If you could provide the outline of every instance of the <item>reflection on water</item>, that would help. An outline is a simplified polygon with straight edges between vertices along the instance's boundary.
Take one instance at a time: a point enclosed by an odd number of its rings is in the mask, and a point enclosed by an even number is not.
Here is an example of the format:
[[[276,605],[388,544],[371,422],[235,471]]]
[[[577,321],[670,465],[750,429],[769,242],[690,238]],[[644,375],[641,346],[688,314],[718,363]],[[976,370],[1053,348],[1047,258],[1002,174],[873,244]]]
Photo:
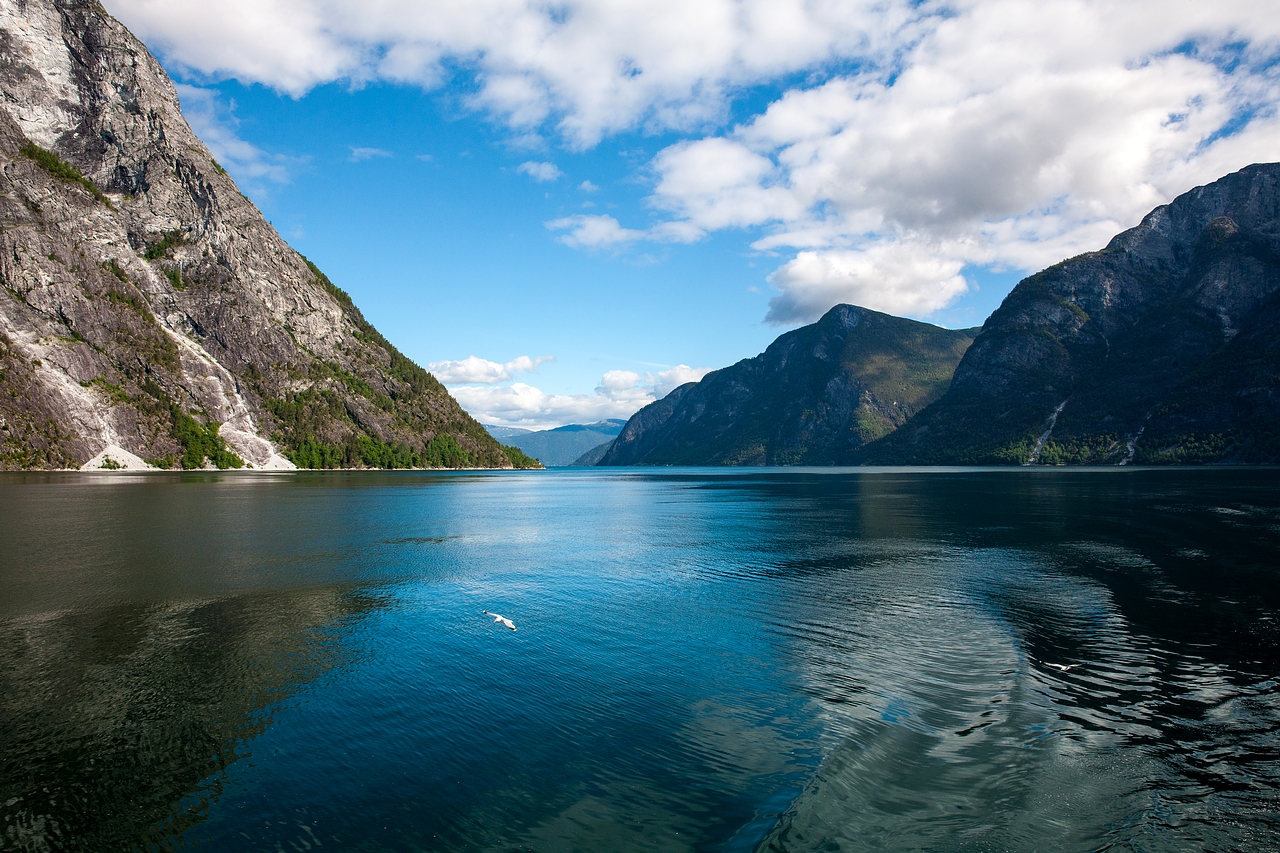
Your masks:
[[[122,850],[166,844],[204,819],[242,745],[271,724],[272,710],[302,685],[351,659],[338,640],[342,627],[373,604],[358,594],[323,590],[146,608],[125,606],[8,619],[0,629],[0,754],[5,850]]]
[[[1266,848],[1278,839],[1276,649],[1276,489],[1267,475],[1155,472],[1156,489],[1106,475],[971,479],[965,488],[910,490],[909,510],[894,509],[900,486],[867,479],[849,501],[860,506],[862,529],[840,560],[826,539],[823,582],[788,590],[789,611],[774,625],[788,640],[839,742],[763,846],[770,850],[1160,850]],[[1217,499],[1243,507],[1242,498],[1270,504],[1224,512]]]
[[[637,851],[1271,849],[1280,841],[1277,660],[1280,647],[1280,483],[1273,470],[933,472],[673,469],[480,474],[176,475],[140,477],[20,476],[0,482],[0,806],[5,850],[275,849]],[[512,616],[520,630],[493,629],[482,608]]]

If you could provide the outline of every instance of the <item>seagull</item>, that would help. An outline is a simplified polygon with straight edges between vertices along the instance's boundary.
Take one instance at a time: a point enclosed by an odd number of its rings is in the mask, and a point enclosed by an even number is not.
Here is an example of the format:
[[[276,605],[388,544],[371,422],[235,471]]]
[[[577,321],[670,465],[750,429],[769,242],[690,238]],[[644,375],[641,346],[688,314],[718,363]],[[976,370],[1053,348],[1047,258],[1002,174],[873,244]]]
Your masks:
[[[494,617],[494,622],[502,624],[514,631],[516,630],[516,627],[512,621],[505,617],[486,610],[482,611],[485,615]]]
[[[1065,665],[1046,661],[1042,661],[1046,666],[1051,667],[1062,672],[1067,672],[1081,664],[1077,664]]]

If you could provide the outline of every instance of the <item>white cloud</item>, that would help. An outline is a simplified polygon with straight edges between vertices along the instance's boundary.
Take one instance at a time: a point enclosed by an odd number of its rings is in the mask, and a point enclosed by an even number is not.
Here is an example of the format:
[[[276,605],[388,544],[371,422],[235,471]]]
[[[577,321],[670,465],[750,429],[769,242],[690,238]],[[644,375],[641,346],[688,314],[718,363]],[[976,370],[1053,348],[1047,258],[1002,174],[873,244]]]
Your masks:
[[[591,193],[597,192],[600,188],[589,180],[584,180],[579,186],[579,190],[584,192]]]
[[[515,426],[536,430],[552,428],[569,423],[591,423],[608,418],[627,418],[640,407],[627,402],[620,402],[599,394],[554,395],[520,381],[509,386],[491,387],[465,386],[450,388],[450,392],[465,410],[482,423],[501,426]]]
[[[895,77],[877,68],[786,93],[761,114],[723,136],[680,142],[658,153],[653,204],[692,229],[756,228],[765,231],[753,244],[757,250],[802,249],[770,277],[780,293],[771,301],[768,322],[788,325],[813,320],[837,301],[852,301],[877,309],[923,316],[946,305],[967,289],[959,273],[968,262],[1031,270],[1105,244],[1109,237],[1177,194],[1251,162],[1275,159],[1280,134],[1276,20],[1263,20],[1259,4],[1222,4],[1217,18],[1195,4],[1176,7],[1049,0],[1031,5],[1015,0],[955,5],[953,15],[928,22],[904,52]]]
[[[478,87],[471,103],[521,130],[551,122],[574,147],[589,147],[606,135],[634,127],[691,129],[725,117],[729,95],[739,88],[811,68],[828,59],[891,55],[894,35],[920,15],[909,0],[573,0],[548,5],[509,0],[471,0],[465,4],[435,0],[329,0],[320,4],[289,0],[107,0],[110,10],[173,65],[195,74],[260,83],[297,96],[320,84],[341,80],[358,85],[378,80],[435,87],[448,80],[447,68],[462,67]]]
[[[572,0],[546,5],[513,0],[405,0],[300,2],[296,0],[106,0],[111,9],[177,67],[212,78],[232,76],[298,95],[321,83],[388,81],[437,88],[459,75],[474,94],[469,105],[506,124],[515,139],[557,133],[570,148],[589,148],[609,134],[632,130],[693,134],[656,155],[651,207],[664,221],[629,228],[610,216],[563,217],[548,224],[567,245],[585,248],[621,247],[640,241],[693,241],[720,229],[748,229],[760,252],[789,253],[775,273],[770,322],[793,323],[816,317],[830,300],[854,299],[924,314],[961,293],[957,272],[971,262],[1031,270],[1100,244],[1160,202],[1251,162],[1275,160],[1280,127],[1280,17],[1270,1],[1224,0],[1215,3],[1154,0],[708,0]],[[728,119],[729,99],[749,86],[795,79],[810,78],[725,133],[708,132]],[[249,151],[244,162],[270,170],[272,160]]]
[[[349,147],[351,152],[350,159],[353,162],[359,162],[370,159],[377,158],[388,158],[394,156],[391,152],[381,149],[373,147],[353,147]]]
[[[565,231],[557,239],[569,247],[593,249],[620,246],[642,240],[670,243],[692,243],[703,237],[705,233],[701,228],[688,222],[662,222],[647,230],[625,228],[612,216],[606,214],[596,215],[577,214],[545,222],[547,228],[557,231]]]
[[[607,215],[588,215],[578,214],[549,221],[545,224],[549,229],[569,232],[558,236],[558,240],[566,245],[577,248],[598,248],[615,246],[647,238],[647,232],[638,230],[622,228],[614,217]]]
[[[556,180],[564,175],[554,163],[529,161],[520,164],[517,168],[518,172],[529,176],[538,182],[547,182]]]
[[[507,386],[483,386],[472,384],[450,386],[449,391],[469,413],[483,423],[504,426],[517,426],[532,429],[546,429],[570,423],[590,423],[609,418],[628,418],[642,407],[665,395],[678,385],[700,379],[712,369],[679,365],[656,374],[613,369],[603,374],[594,394],[554,395],[519,381]]]
[[[964,261],[950,258],[936,247],[904,241],[886,241],[862,250],[803,251],[773,274],[770,281],[782,292],[771,299],[766,321],[777,326],[808,322],[837,303],[846,302],[893,314],[922,316],[944,307],[969,288],[960,273]]]
[[[712,368],[693,368],[687,365],[681,364],[664,371],[660,371],[656,376],[646,373],[646,381],[651,384],[656,398],[664,397],[677,387],[686,383],[699,381],[714,369]]]
[[[177,83],[183,115],[201,140],[206,144],[217,161],[248,188],[261,190],[261,181],[287,183],[290,179],[289,168],[302,162],[295,158],[270,154],[238,137],[238,122],[234,113],[234,104],[223,103],[219,91]]]
[[[471,355],[467,359],[434,361],[428,364],[428,370],[446,385],[455,383],[464,384],[494,384],[507,381],[522,373],[536,372],[540,365],[555,360],[550,356],[541,356],[534,358],[524,355],[505,363],[494,362]]]
[[[692,225],[705,230],[755,225],[774,220],[794,220],[805,213],[805,204],[789,187],[777,185],[783,171],[769,158],[757,153],[740,143],[721,138],[709,138],[694,142],[680,142],[659,153],[652,164],[660,176],[653,198],[657,206],[673,212]]]

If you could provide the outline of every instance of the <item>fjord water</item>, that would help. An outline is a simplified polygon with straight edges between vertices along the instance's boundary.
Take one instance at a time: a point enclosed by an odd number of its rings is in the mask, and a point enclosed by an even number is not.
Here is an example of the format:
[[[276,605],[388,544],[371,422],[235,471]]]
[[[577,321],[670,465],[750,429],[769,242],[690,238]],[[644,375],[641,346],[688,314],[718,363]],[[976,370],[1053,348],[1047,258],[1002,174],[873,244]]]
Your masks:
[[[808,851],[1264,850],[1280,845],[1280,477],[1274,469],[953,471],[744,469],[566,470],[544,472],[83,475],[6,475],[0,485],[0,846],[7,850],[283,850]],[[485,608],[513,619],[514,633],[480,614]]]

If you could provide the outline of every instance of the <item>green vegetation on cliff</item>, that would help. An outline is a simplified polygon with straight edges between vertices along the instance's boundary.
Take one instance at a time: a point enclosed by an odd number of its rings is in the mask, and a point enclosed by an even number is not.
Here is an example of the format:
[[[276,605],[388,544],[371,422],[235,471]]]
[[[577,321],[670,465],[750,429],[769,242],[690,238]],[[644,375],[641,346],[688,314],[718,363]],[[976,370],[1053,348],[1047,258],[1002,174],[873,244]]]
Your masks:
[[[21,154],[31,159],[52,176],[61,180],[79,185],[92,194],[95,199],[110,208],[115,209],[109,199],[75,167],[60,158],[55,154],[28,140],[20,149]]]
[[[171,404],[171,416],[173,420],[173,436],[183,450],[178,463],[185,469],[196,469],[204,466],[206,459],[219,469],[242,468],[245,464],[240,457],[228,449],[226,442],[219,434],[219,425],[215,423],[201,424],[188,414],[175,405]]]

